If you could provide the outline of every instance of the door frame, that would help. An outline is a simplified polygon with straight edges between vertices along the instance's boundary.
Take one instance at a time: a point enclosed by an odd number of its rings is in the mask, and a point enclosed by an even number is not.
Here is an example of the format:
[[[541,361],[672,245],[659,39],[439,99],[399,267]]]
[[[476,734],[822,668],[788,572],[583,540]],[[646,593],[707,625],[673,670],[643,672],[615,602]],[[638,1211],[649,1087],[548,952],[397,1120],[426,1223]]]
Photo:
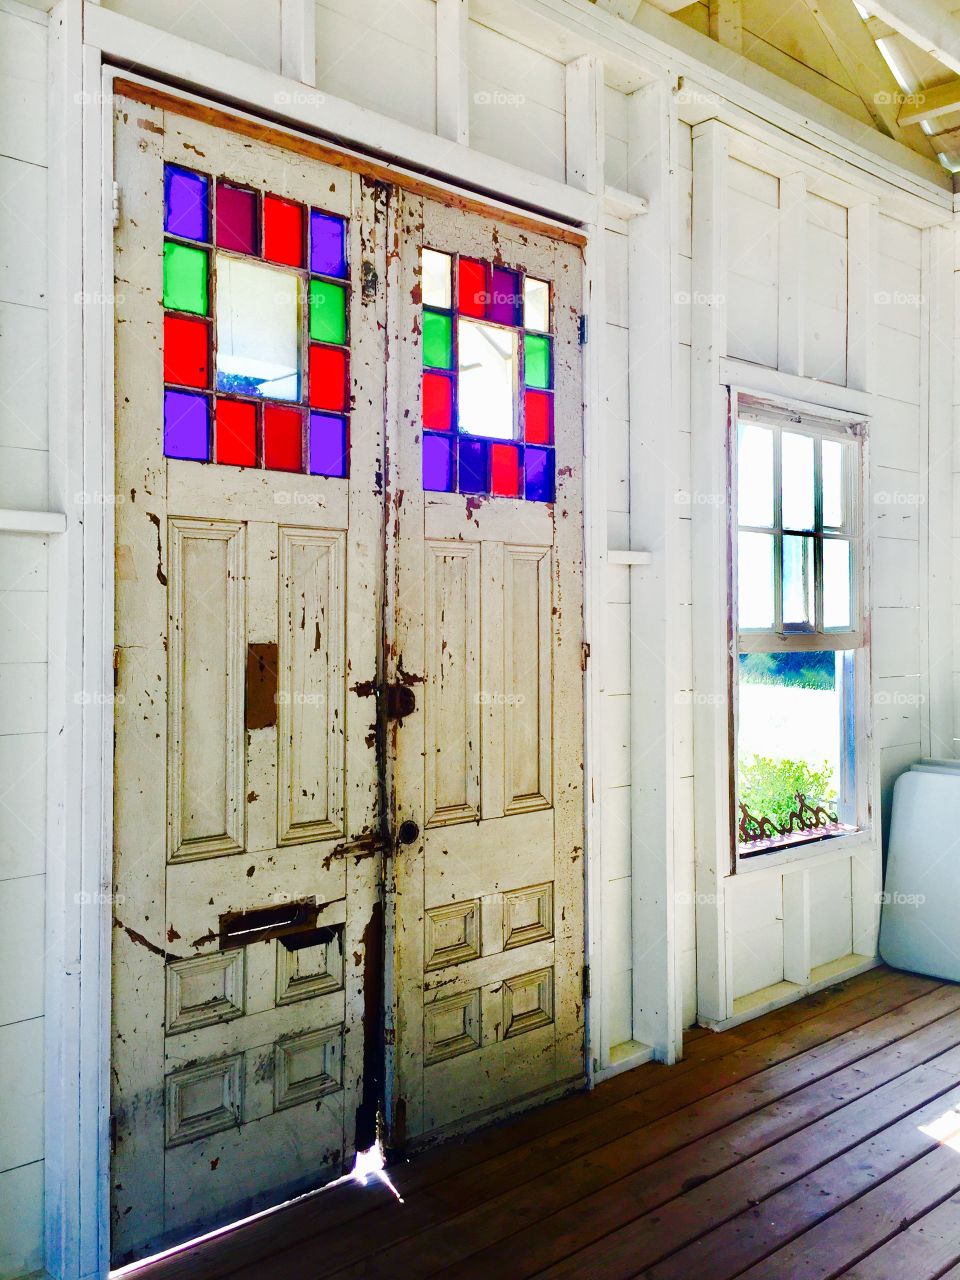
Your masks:
[[[191,71],[204,79],[203,97],[108,64],[106,50],[83,42],[84,0],[62,0],[51,16],[49,174],[64,199],[48,213],[48,242],[66,268],[50,280],[50,399],[51,453],[59,449],[60,468],[51,467],[51,507],[67,513],[67,532],[49,544],[49,594],[63,605],[51,613],[49,631],[46,953],[45,1004],[45,1260],[48,1274],[70,1280],[106,1275],[109,1267],[111,952],[113,905],[113,816],[114,436],[113,245],[116,192],[113,176],[113,97],[118,79],[257,124],[256,115],[217,104],[216,93],[229,94],[221,55],[191,46]],[[536,180],[536,212],[526,213],[532,195],[530,174],[472,151],[486,176],[519,202],[515,206],[400,167],[390,168],[395,180],[584,246],[600,224],[599,201],[564,183]],[[585,589],[594,597],[600,583],[598,541],[604,509],[602,492],[590,467],[585,467]],[[449,171],[448,141],[403,128],[419,144],[401,152],[411,165],[425,165],[424,152],[436,152],[434,173]],[[584,811],[588,896],[592,850],[600,837],[591,803]],[[369,128],[370,113],[341,101],[337,107],[355,118],[357,134]],[[317,146],[316,138],[262,121],[266,130]],[[583,431],[598,431],[598,415],[586,404]],[[87,308],[82,336],[74,318],[79,297]],[[585,683],[585,713],[592,724],[592,680]],[[598,765],[600,753],[585,740],[585,756]],[[60,211],[80,208],[83,216],[72,224]],[[336,152],[379,168],[345,146]],[[148,65],[162,60],[139,48]],[[591,1063],[588,1015],[587,1071]]]

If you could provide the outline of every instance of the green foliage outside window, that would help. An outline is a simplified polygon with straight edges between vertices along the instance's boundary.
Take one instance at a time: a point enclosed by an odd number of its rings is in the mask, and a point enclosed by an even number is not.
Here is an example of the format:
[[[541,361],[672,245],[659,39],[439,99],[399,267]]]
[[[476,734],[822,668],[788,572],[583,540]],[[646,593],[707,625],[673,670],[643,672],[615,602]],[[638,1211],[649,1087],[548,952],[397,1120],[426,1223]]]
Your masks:
[[[790,813],[797,809],[796,793],[802,793],[811,807],[822,805],[830,810],[835,805],[838,797],[833,782],[833,771],[828,761],[824,761],[823,770],[814,770],[803,760],[777,759],[755,755],[750,759],[739,763],[739,801],[745,804],[752,816],[769,818],[778,827],[788,825]]]

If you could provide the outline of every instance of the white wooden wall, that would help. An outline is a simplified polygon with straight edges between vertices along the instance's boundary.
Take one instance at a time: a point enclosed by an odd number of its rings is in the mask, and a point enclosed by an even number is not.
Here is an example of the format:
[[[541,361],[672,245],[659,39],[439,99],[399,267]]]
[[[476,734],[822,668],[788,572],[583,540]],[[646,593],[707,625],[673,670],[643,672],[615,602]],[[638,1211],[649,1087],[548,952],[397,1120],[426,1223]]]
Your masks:
[[[45,539],[36,535],[0,531],[0,1277],[15,1276],[38,1268],[42,1261],[43,1154],[43,1039],[47,572]],[[0,507],[44,511],[47,507],[46,204],[46,22],[44,14],[0,6]]]

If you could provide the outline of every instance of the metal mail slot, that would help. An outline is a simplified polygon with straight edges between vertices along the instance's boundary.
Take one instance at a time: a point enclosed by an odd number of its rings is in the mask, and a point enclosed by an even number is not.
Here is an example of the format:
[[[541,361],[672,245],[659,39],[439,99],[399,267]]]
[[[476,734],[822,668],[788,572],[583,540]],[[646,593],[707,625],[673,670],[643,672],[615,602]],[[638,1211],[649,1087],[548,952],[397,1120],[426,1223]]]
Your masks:
[[[287,937],[315,931],[319,909],[314,899],[310,899],[240,912],[226,913],[219,920],[221,949],[233,948],[264,940]]]

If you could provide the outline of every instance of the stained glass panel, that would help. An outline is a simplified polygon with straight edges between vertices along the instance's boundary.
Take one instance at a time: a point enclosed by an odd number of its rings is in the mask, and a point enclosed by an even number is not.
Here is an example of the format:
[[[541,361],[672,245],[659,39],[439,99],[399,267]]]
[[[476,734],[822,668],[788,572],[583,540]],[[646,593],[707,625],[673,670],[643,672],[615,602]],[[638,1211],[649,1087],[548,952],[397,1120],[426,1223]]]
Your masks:
[[[309,403],[313,408],[340,411],[346,409],[346,379],[347,363],[345,353],[339,349],[311,345],[309,355]]]
[[[206,250],[168,240],[164,245],[163,272],[163,303],[165,308],[205,316],[208,311],[208,255]]]
[[[451,369],[453,364],[452,341],[452,321],[450,316],[425,309],[423,313],[423,361],[425,366],[432,368]]]
[[[315,274],[341,278],[345,278],[347,274],[346,251],[346,221],[342,218],[325,214],[315,209],[310,214],[310,270]]]
[[[312,412],[310,416],[309,443],[309,471],[313,474],[335,477],[344,477],[348,474],[347,457],[348,448],[346,419],[339,415]]]
[[[164,452],[168,457],[193,460],[207,461],[209,457],[209,400],[203,394],[166,390],[164,396]]]
[[[495,266],[492,271],[491,292],[487,315],[491,321],[501,324],[513,326],[519,324],[522,299],[519,273],[505,268]]]
[[[216,190],[216,243],[219,248],[250,254],[257,254],[259,246],[258,203],[257,193],[219,181]]]
[[[550,338],[527,333],[524,338],[525,364],[525,386],[541,389],[548,389],[551,384],[550,355]]]
[[[458,289],[458,309],[460,314],[485,319],[487,300],[487,270],[484,263],[468,259],[461,258],[459,262]]]
[[[427,432],[423,434],[422,448],[423,470],[423,488],[428,491],[450,492],[455,489],[454,462],[455,439],[451,436],[435,435]]]
[[[450,309],[452,302],[452,260],[451,255],[424,248],[422,255],[422,278],[421,287],[422,301],[425,306]]]
[[[514,445],[496,443],[491,445],[491,492],[496,495],[518,497],[520,484],[520,449]]]
[[[164,381],[170,384],[201,388],[208,387],[210,378],[209,349],[209,326],[206,321],[168,314],[164,318]]]
[[[303,266],[303,241],[304,237],[303,208],[300,204],[267,194],[264,198],[263,216],[264,228],[264,257],[269,261],[296,267]]]
[[[250,402],[226,399],[217,397],[215,409],[215,458],[218,463],[252,468],[257,463],[256,428],[257,416],[256,405]]]
[[[310,279],[309,305],[310,309],[310,338],[317,341],[341,344],[346,343],[346,289],[342,286],[326,280]]]
[[[164,167],[164,228],[169,234],[204,242],[209,239],[209,182],[206,176],[169,164]]]
[[[489,444],[485,441],[461,437],[458,451],[459,493],[478,493],[485,494],[489,492]]]
[[[517,383],[517,332],[462,318],[458,322],[458,405],[460,430],[474,435],[507,440],[514,438],[514,411]]]
[[[553,440],[553,408],[552,397],[549,393],[527,389],[525,393],[525,438],[528,443],[541,444],[551,444]]]
[[[553,502],[555,495],[554,450],[527,445],[524,450],[525,498],[536,501]]]
[[[298,408],[265,405],[263,410],[264,424],[264,464],[267,469],[298,472],[303,470],[302,411]]]
[[[524,282],[524,327],[529,330],[546,333],[550,327],[550,286],[548,282],[527,277]]]

